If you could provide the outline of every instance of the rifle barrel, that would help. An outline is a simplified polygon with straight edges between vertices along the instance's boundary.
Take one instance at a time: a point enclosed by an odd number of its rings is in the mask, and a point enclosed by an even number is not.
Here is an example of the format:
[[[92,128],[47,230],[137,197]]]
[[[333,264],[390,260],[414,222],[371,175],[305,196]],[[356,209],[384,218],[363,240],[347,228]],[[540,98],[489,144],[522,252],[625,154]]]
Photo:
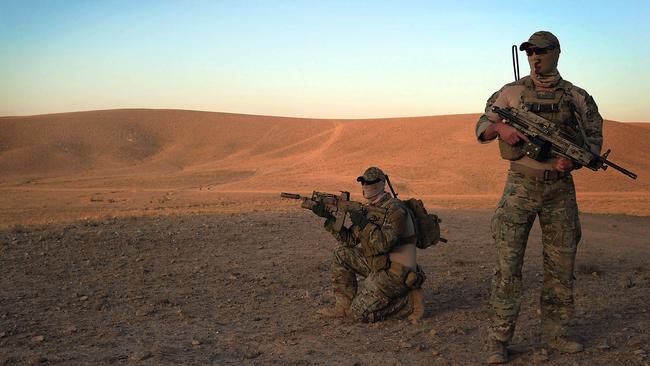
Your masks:
[[[566,155],[562,149],[555,149],[555,140],[560,142],[565,141],[570,144],[574,144],[572,142],[560,133],[560,136],[554,137],[549,135],[548,127],[538,126],[530,121],[526,120],[525,115],[518,119],[515,113],[510,112],[511,108],[507,107],[503,108],[493,106],[491,110],[502,118],[507,120],[514,127],[518,129],[523,129],[522,133],[532,135],[537,134],[544,139],[551,142],[554,146],[554,150],[559,154],[573,160],[586,165],[585,162],[580,161],[585,154],[578,154],[575,156]],[[593,170],[604,169],[609,166],[633,179],[637,179],[637,175],[634,173],[606,159],[602,159],[602,165],[595,167],[589,167]],[[608,155],[606,154],[599,158],[604,158]],[[538,131],[531,131],[533,127]]]
[[[605,159],[603,164],[613,168],[633,179],[637,179],[637,174],[634,173],[612,162]]]
[[[303,198],[302,196],[298,194],[288,193],[282,192],[281,194],[281,198],[295,199],[299,199]]]

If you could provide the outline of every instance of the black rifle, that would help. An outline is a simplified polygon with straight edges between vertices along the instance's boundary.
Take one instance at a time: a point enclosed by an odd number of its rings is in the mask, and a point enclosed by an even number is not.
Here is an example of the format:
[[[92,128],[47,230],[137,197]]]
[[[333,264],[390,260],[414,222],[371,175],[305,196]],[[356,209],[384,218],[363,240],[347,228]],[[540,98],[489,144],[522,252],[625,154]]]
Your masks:
[[[342,191],[340,195],[330,193],[314,191],[311,197],[306,196],[302,196],[298,194],[281,192],[281,197],[291,199],[302,200],[301,207],[312,211],[316,205],[322,205],[326,211],[328,215],[333,217],[335,221],[332,227],[336,231],[341,231],[349,211],[354,210],[362,212],[367,217],[369,221],[379,226],[383,225],[385,221],[387,213],[387,209],[373,206],[350,200],[350,193],[346,191]]]
[[[605,170],[610,166],[615,169],[633,179],[637,178],[636,174],[606,159],[611,150],[607,150],[602,156],[595,154],[588,149],[580,146],[572,142],[563,136],[563,132],[551,122],[527,110],[508,107],[499,108],[495,106],[491,109],[509,124],[528,137],[529,141],[524,147],[525,154],[536,160],[542,161],[546,159],[551,155],[566,157],[574,162],[587,167],[592,170],[596,171],[600,169]]]

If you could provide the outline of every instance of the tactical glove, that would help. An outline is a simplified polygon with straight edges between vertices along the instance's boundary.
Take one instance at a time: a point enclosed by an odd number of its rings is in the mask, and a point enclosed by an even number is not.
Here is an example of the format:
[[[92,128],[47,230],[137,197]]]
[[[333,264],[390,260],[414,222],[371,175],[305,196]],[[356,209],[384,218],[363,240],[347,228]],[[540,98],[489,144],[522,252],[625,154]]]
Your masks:
[[[332,216],[327,210],[325,206],[322,202],[319,202],[312,207],[312,211],[318,216],[321,217],[328,218]]]
[[[349,212],[350,218],[353,224],[359,227],[360,230],[363,230],[365,227],[369,222],[369,221],[364,213],[360,211],[356,210],[350,210]]]

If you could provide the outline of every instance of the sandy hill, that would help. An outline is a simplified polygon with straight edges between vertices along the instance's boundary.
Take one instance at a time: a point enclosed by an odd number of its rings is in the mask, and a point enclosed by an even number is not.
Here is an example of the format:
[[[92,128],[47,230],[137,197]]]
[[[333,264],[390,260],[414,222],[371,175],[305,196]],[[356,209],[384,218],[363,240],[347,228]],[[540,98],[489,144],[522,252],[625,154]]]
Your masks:
[[[438,196],[496,195],[501,191],[507,164],[499,158],[496,144],[478,144],[473,136],[477,114],[407,118],[360,120],[319,120],[177,110],[128,109],[0,118],[0,187],[14,187],[27,184],[55,188],[111,188],[128,187],[140,189],[209,189],[213,191],[272,191],[359,190],[353,179],[369,165],[378,165],[390,174],[399,191],[409,195]],[[650,129],[641,124],[629,124],[607,121],[605,125],[605,147],[613,149],[610,159],[639,174],[639,179],[634,181],[612,170],[596,172],[584,169],[575,173],[579,191],[609,196],[632,195],[646,198],[650,185]]]
[[[628,124],[638,127],[640,127],[650,129],[650,123],[646,122],[632,122]]]

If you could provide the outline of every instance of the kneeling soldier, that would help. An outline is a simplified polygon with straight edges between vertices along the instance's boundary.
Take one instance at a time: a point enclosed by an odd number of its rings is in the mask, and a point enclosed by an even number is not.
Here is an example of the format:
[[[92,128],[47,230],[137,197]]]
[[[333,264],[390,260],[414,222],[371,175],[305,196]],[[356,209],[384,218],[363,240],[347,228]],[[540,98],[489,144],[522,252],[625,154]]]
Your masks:
[[[349,211],[352,224],[349,228],[344,226],[339,232],[333,228],[334,219],[330,216],[325,223],[325,228],[330,231],[341,245],[335,249],[332,265],[332,278],[333,290],[336,302],[333,307],[320,309],[319,314],[331,317],[342,317],[350,314],[358,321],[374,322],[389,318],[409,318],[413,323],[423,316],[423,303],[421,287],[426,275],[416,262],[416,245],[417,239],[413,219],[405,204],[385,191],[386,178],[382,170],[376,167],[370,167],[356,180],[362,184],[363,195],[369,205],[386,209],[386,217],[382,226],[372,222],[361,211]],[[366,278],[360,285],[357,280],[357,275]],[[314,211],[318,214],[322,208],[315,207]]]

